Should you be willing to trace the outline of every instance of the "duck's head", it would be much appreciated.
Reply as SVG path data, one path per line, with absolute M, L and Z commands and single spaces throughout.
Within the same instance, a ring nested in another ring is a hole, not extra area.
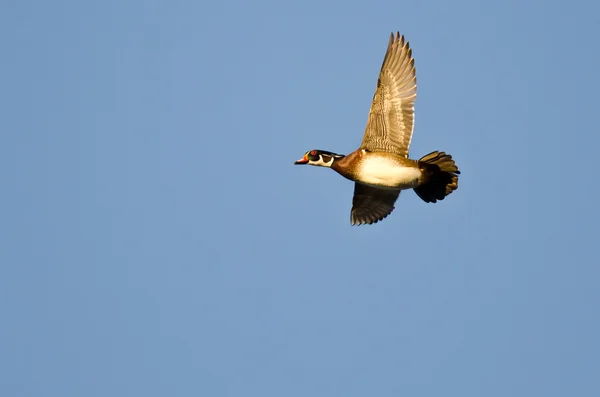
M 307 164 L 315 166 L 331 167 L 335 160 L 345 157 L 346 156 L 322 150 L 310 150 L 304 154 L 303 158 L 294 162 L 295 165 L 303 164 Z

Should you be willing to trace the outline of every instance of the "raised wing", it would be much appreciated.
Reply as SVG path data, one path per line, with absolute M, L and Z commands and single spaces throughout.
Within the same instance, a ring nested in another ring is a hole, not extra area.
M 353 199 L 353 204 L 351 212 L 351 224 L 355 225 L 372 224 L 384 219 L 394 210 L 394 205 L 400 193 L 400 190 L 381 189 L 365 185 L 359 183 L 355 183 L 355 187 Z
M 373 99 L 361 148 L 371 151 L 384 151 L 407 157 L 414 126 L 414 104 L 416 97 L 416 73 L 409 43 L 404 41 L 404 36 L 391 35 L 378 80 L 376 89 Z

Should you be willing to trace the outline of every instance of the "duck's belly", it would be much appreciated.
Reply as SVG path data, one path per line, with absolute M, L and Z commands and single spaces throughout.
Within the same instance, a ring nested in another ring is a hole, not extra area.
M 406 165 L 400 164 L 392 159 L 383 157 L 365 157 L 359 166 L 358 173 L 358 180 L 365 184 L 380 187 L 384 187 L 404 189 L 409 189 L 417 186 L 421 171 L 418 167 L 411 167 Z

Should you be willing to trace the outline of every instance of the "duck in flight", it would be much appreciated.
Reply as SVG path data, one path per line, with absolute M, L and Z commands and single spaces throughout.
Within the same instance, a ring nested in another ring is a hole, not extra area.
M 433 203 L 444 198 L 458 188 L 458 176 L 460 172 L 451 155 L 438 151 L 431 152 L 418 160 L 408 158 L 414 123 L 414 104 L 416 97 L 416 74 L 410 46 L 399 33 L 392 33 L 380 72 L 362 143 L 360 148 L 346 156 L 322 150 L 310 150 L 294 164 L 306 164 L 331 168 L 344 177 L 355 182 L 351 216 L 351 225 L 373 224 L 386 218 L 394 209 L 394 205 L 402 190 L 411 189 L 424 201 Z

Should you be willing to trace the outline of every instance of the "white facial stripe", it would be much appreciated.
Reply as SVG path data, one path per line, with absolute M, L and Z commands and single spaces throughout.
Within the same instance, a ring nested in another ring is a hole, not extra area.
M 311 161 L 310 163 L 313 165 L 327 167 L 331 167 L 334 161 L 334 159 L 332 156 L 329 162 L 325 162 L 322 155 L 319 155 L 319 159 L 316 161 Z

